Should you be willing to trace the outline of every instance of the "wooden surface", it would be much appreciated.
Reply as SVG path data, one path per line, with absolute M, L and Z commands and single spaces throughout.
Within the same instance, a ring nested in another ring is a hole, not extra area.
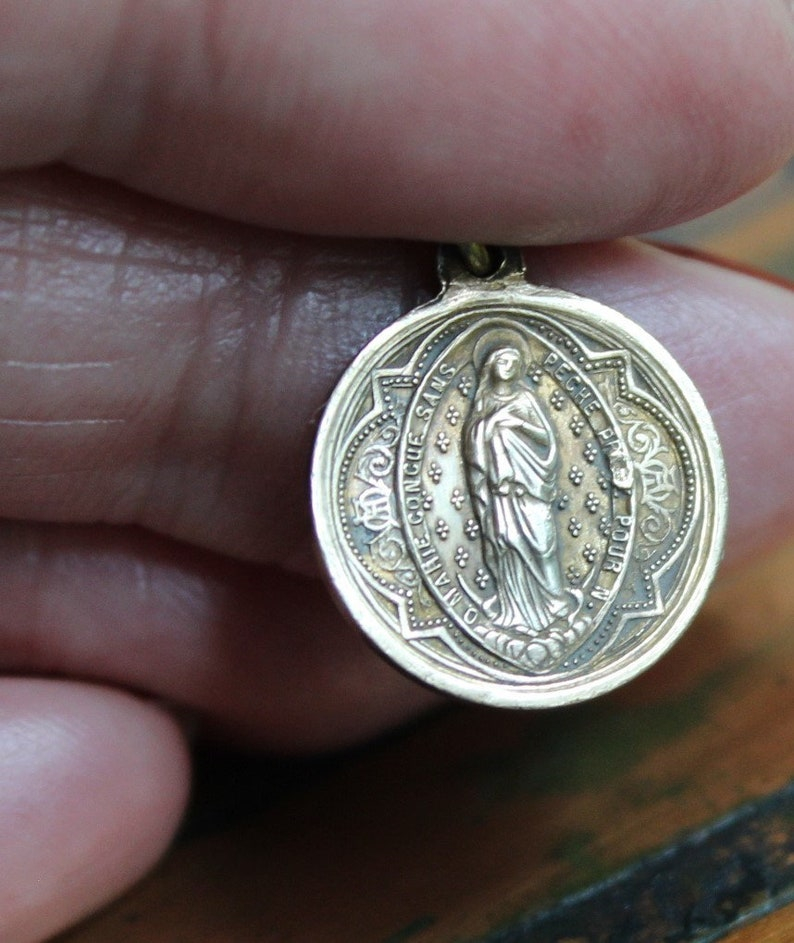
M 792 943 L 794 933 L 794 861 L 794 547 L 794 542 L 722 582 L 696 623 L 663 663 L 616 695 L 579 707 L 525 714 L 456 706 L 381 744 L 332 762 L 299 767 L 240 761 L 196 802 L 192 829 L 157 872 L 104 913 L 60 938 L 60 943 L 559 943 L 678 943 L 723 939 L 731 943 Z M 727 229 L 695 231 L 699 244 L 747 262 L 794 274 L 794 207 L 785 175 L 777 198 L 733 216 Z M 241 796 L 247 812 L 232 824 L 230 809 Z
M 520 714 L 465 707 L 449 710 L 396 739 L 355 756 L 282 797 L 254 821 L 191 841 L 175 851 L 159 872 L 105 914 L 63 938 L 64 943 L 232 943 L 365 941 L 435 943 L 491 938 L 497 930 L 524 933 L 506 940 L 654 941 L 667 938 L 653 933 L 669 904 L 663 892 L 636 896 L 647 935 L 590 935 L 592 907 L 566 928 L 566 937 L 544 935 L 530 918 L 567 897 L 642 864 L 642 858 L 679 845 L 682 833 L 711 828 L 739 808 L 753 819 L 756 803 L 787 788 L 794 769 L 794 551 L 794 544 L 724 584 L 679 646 L 645 681 L 601 702 L 549 713 Z M 782 889 L 751 885 L 746 894 L 739 879 L 733 917 L 763 910 Z M 794 860 L 787 829 L 777 820 L 767 853 L 782 848 Z M 722 911 L 699 918 L 709 931 L 719 927 Z M 706 885 L 694 888 L 693 900 L 705 897 Z
M 794 905 L 789 905 L 770 914 L 759 918 L 723 937 L 724 943 L 790 943 L 794 938 Z

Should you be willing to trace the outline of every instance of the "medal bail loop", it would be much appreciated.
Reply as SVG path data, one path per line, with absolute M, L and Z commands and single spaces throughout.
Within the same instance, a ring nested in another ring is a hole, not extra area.
M 489 281 L 493 282 L 516 278 L 524 282 L 526 273 L 521 251 L 518 247 L 488 245 L 481 243 L 459 243 L 454 245 L 441 245 L 439 272 L 442 284 L 449 284 L 450 280 L 464 278 L 470 282 Z
M 457 244 L 458 250 L 467 268 L 472 275 L 482 278 L 494 274 L 503 262 L 498 250 L 481 243 L 470 242 Z

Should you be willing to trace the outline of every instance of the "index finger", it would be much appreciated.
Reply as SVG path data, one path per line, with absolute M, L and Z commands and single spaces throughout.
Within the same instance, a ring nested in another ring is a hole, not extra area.
M 466 4 L 420 0 L 294 0 L 237 0 L 233 3 L 157 0 L 49 0 L 43 16 L 40 3 L 0 2 L 0 121 L 5 130 L 0 167 L 22 167 L 59 159 L 168 199 L 267 226 L 316 233 L 538 244 L 589 240 L 655 228 L 706 211 L 768 175 L 794 148 L 794 22 L 786 0 L 733 0 L 714 3 L 644 0 L 500 0 Z

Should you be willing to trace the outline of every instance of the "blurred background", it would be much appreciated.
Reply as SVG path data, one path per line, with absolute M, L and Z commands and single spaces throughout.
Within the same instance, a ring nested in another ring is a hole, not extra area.
M 693 246 L 742 264 L 761 268 L 783 277 L 794 279 L 794 160 L 784 170 L 751 192 L 726 207 L 686 224 L 651 235 L 654 239 L 689 246 Z

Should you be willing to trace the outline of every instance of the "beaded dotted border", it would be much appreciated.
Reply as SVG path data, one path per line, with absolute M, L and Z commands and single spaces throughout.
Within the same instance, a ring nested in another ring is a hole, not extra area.
M 694 514 L 696 476 L 686 439 L 667 415 L 646 398 L 630 389 L 627 379 L 627 364 L 623 357 L 607 357 L 592 361 L 569 336 L 526 314 L 516 317 L 516 312 L 489 312 L 480 314 L 497 318 L 517 319 L 548 340 L 552 346 L 564 348 L 586 373 L 604 370 L 615 370 L 619 394 L 626 402 L 633 403 L 655 419 L 664 428 L 677 451 L 685 481 L 685 499 L 684 512 L 678 532 L 670 545 L 650 566 L 642 571 L 647 600 L 629 602 L 614 609 L 600 625 L 597 631 L 574 656 L 561 663 L 563 668 L 575 667 L 592 657 L 609 638 L 611 629 L 619 614 L 634 610 L 639 614 L 653 597 L 651 573 L 666 563 L 683 541 Z M 354 543 L 348 522 L 344 486 L 354 457 L 360 446 L 379 426 L 397 419 L 388 387 L 418 387 L 423 377 L 427 360 L 452 333 L 460 333 L 469 325 L 465 323 L 454 332 L 451 326 L 434 335 L 431 343 L 426 343 L 412 375 L 382 376 L 378 378 L 384 410 L 368 422 L 351 440 L 342 463 L 338 497 L 338 507 L 342 529 L 349 548 L 362 567 L 382 586 L 405 597 L 411 628 L 423 630 L 451 626 L 450 620 L 444 616 L 421 620 L 416 615 L 412 591 L 375 573 Z M 472 311 L 466 321 L 481 316 Z

